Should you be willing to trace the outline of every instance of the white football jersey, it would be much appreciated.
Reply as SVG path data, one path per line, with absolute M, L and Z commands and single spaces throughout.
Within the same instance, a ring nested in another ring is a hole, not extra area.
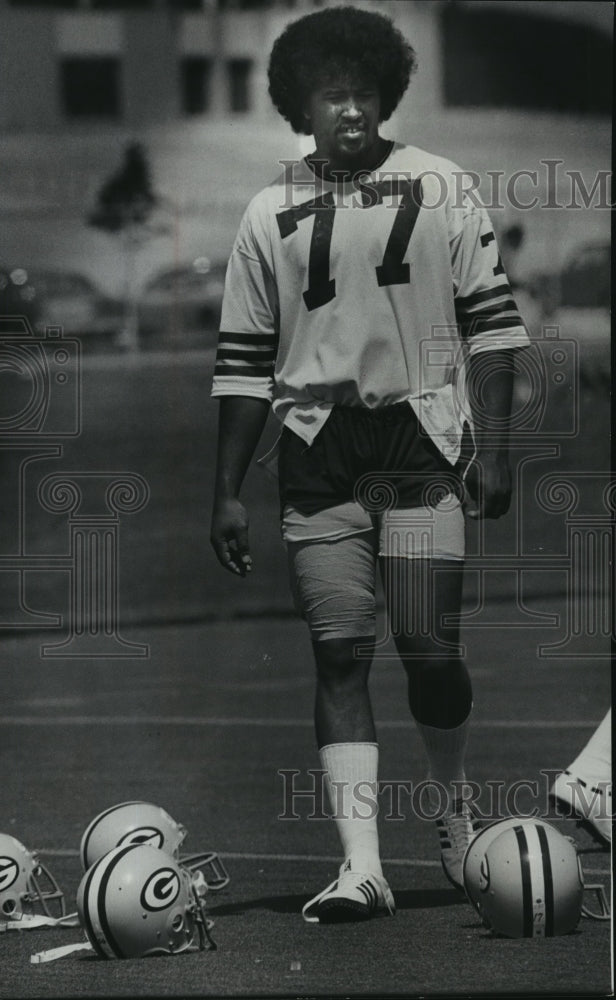
M 470 417 L 464 393 L 463 364 L 468 353 L 528 346 L 529 340 L 503 271 L 490 219 L 474 193 L 465 193 L 464 174 L 454 163 L 412 147 L 394 143 L 380 166 L 357 181 L 336 184 L 319 178 L 305 159 L 288 165 L 280 177 L 251 200 L 241 223 L 228 266 L 212 395 L 244 395 L 270 399 L 278 418 L 311 444 L 335 404 L 377 407 L 407 400 L 444 455 L 454 463 L 459 454 L 462 425 Z

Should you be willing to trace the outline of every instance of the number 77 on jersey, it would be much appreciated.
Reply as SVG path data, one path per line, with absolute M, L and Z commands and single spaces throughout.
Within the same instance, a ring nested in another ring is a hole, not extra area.
M 407 283 L 411 280 L 409 264 L 403 262 L 417 219 L 423 196 L 421 179 L 399 178 L 379 181 L 357 189 L 361 199 L 356 207 L 367 210 L 381 204 L 386 197 L 396 196 L 399 201 L 381 264 L 375 268 L 378 287 Z M 299 223 L 311 217 L 314 221 L 310 245 L 308 268 L 308 287 L 303 294 L 305 305 L 309 311 L 319 308 L 332 300 L 336 294 L 335 277 L 330 277 L 330 249 L 336 209 L 335 194 L 330 192 L 277 214 L 276 218 L 281 238 L 285 239 L 296 231 Z

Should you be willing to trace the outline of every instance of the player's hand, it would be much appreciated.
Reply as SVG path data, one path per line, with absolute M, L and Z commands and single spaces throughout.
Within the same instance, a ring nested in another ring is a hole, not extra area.
M 218 560 L 224 568 L 238 575 L 245 576 L 252 569 L 252 561 L 249 549 L 248 530 L 248 516 L 244 507 L 238 499 L 230 498 L 216 502 L 213 513 L 210 539 Z
M 510 505 L 512 490 L 511 472 L 506 456 L 477 453 L 468 470 L 465 480 L 465 512 L 470 519 L 490 518 L 495 519 L 507 513 Z

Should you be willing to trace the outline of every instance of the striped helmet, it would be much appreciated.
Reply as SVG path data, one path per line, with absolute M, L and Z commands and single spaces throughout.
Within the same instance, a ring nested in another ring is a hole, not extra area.
M 539 825 L 548 826 L 541 821 L 530 818 L 509 817 L 494 822 L 480 830 L 474 837 L 467 849 L 463 861 L 463 877 L 466 894 L 469 900 L 476 910 L 480 913 L 480 905 L 483 899 L 482 863 L 488 846 L 502 833 L 516 826 Z
M 202 869 L 208 888 L 216 890 L 228 885 L 229 878 L 222 862 L 216 853 L 209 851 L 180 857 L 180 848 L 187 834 L 186 828 L 171 817 L 162 807 L 143 801 L 127 801 L 108 808 L 94 818 L 87 827 L 81 839 L 80 854 L 83 871 L 87 871 L 90 866 L 116 846 L 135 844 L 148 844 L 163 850 L 191 870 Z
M 140 801 L 126 801 L 108 808 L 95 817 L 87 827 L 81 839 L 80 852 L 82 867 L 84 872 L 96 861 L 114 847 L 129 844 L 146 843 L 164 850 L 176 858 L 181 845 L 186 836 L 186 829 L 172 818 L 164 809 L 151 803 Z
M 496 933 L 512 938 L 531 937 L 546 937 L 567 934 L 575 929 L 582 914 L 584 887 L 580 863 L 574 844 L 548 823 L 532 821 L 518 822 L 501 829 L 486 847 L 480 865 L 479 886 L 481 897 L 477 906 L 485 924 Z
M 77 895 L 77 908 L 81 924 L 93 949 L 101 958 L 110 959 L 134 958 L 157 954 L 172 954 L 203 948 L 208 941 L 210 947 L 215 947 L 209 935 L 210 922 L 205 915 L 204 893 L 193 875 L 162 850 L 147 844 L 128 844 L 113 849 L 97 861 L 83 876 Z

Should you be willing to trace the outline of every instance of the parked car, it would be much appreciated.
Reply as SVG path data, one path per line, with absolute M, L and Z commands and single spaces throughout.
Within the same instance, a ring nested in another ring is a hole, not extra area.
M 39 268 L 0 266 L 0 315 L 24 315 L 36 330 L 42 332 L 47 326 L 60 326 L 66 334 L 77 336 L 89 336 L 93 334 L 115 334 L 121 327 L 123 311 L 122 303 L 102 293 L 88 277 L 76 272 L 48 270 Z
M 169 337 L 211 332 L 217 330 L 223 296 L 226 262 L 211 263 L 208 258 L 201 257 L 189 264 L 163 269 L 147 282 L 139 301 L 139 325 L 142 334 L 159 333 Z
M 25 316 L 33 327 L 37 324 L 41 310 L 40 296 L 36 287 L 33 283 L 26 268 L 0 264 L 0 316 Z
M 561 272 L 561 306 L 590 308 L 594 307 L 610 308 L 611 253 L 609 244 L 596 242 L 582 245 L 571 257 Z
M 548 317 L 561 308 L 610 309 L 611 251 L 609 243 L 596 241 L 584 244 L 576 248 L 559 271 L 536 274 L 529 284 L 529 291 L 541 305 L 544 317 Z
M 114 335 L 122 326 L 123 304 L 118 300 L 104 294 L 89 277 L 77 272 L 49 270 L 33 268 L 29 270 L 29 277 L 36 291 L 40 307 L 39 326 L 61 326 L 66 334 L 81 336 L 87 336 L 95 334 Z

